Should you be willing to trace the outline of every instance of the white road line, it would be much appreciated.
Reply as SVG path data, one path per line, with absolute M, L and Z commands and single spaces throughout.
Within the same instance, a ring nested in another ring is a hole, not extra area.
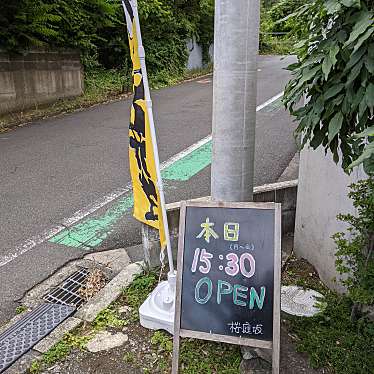
M 264 108 L 280 98 L 284 95 L 284 93 L 283 91 L 278 94 L 274 96 L 268 100 L 256 107 L 256 112 L 260 111 Z
M 13 250 L 13 252 L 4 256 L 0 256 L 0 267 L 4 266 L 35 247 L 50 239 L 68 227 L 70 227 L 84 218 L 100 209 L 125 194 L 131 191 L 131 184 L 130 184 L 123 188 L 119 188 L 102 197 L 91 204 L 74 213 L 71 217 L 64 219 L 60 225 L 56 225 L 28 239 Z M 161 164 L 161 170 L 162 170 L 190 154 L 194 151 L 212 140 L 212 136 L 209 135 L 177 154 Z M 283 92 L 281 92 L 255 108 L 257 112 L 269 105 L 283 96 Z

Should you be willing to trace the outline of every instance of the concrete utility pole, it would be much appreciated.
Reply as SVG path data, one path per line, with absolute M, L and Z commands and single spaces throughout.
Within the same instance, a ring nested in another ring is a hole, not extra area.
M 216 0 L 215 5 L 214 65 L 213 104 L 213 147 L 211 181 L 211 195 L 214 200 L 233 201 L 251 201 L 253 196 L 254 155 L 256 114 L 257 62 L 259 36 L 260 0 Z

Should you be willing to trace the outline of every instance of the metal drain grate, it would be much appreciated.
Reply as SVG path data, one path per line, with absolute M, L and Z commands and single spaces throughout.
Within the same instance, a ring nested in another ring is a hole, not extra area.
M 23 318 L 0 335 L 0 374 L 15 361 L 29 350 L 39 341 L 47 335 L 58 325 L 62 322 L 74 312 L 75 307 L 55 304 L 42 304 L 31 312 L 26 314 Z
M 65 305 L 70 305 L 78 307 L 85 301 L 79 294 L 79 289 L 83 287 L 86 283 L 88 276 L 91 272 L 87 269 L 83 268 L 70 276 L 57 287 L 43 297 L 43 300 L 49 302 Z

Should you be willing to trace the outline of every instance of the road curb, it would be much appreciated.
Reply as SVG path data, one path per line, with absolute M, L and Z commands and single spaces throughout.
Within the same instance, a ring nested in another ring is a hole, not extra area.
M 144 262 L 136 262 L 128 265 L 90 300 L 85 304 L 75 313 L 75 317 L 87 322 L 93 322 L 96 317 L 101 311 L 107 307 L 119 297 L 124 287 L 125 289 L 134 280 L 135 276 L 141 273 L 144 268 Z

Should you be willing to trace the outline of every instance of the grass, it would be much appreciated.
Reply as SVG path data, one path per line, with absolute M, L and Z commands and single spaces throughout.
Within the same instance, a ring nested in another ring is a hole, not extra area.
M 330 290 L 321 282 L 315 269 L 303 259 L 297 259 L 292 256 L 286 265 L 282 275 L 282 285 L 294 284 L 304 288 L 314 288 L 325 296 L 321 305 L 321 312 L 313 317 L 307 318 L 293 317 L 286 315 L 289 330 L 298 337 L 297 348 L 300 352 L 308 353 L 311 365 L 315 368 L 328 368 L 331 372 L 341 374 L 365 374 L 374 373 L 374 323 L 364 318 L 355 323 L 351 321 L 350 316 L 352 303 L 347 297 L 341 296 Z
M 127 97 L 132 94 L 131 73 L 126 71 L 113 69 L 109 70 L 103 69 L 98 69 L 85 72 L 84 85 L 84 91 L 82 95 L 78 97 L 59 100 L 55 103 L 36 106 L 33 108 L 0 116 L 0 133 L 8 130 L 9 128 L 35 120 L 52 116 L 63 113 L 68 113 L 91 106 L 95 104 L 107 102 L 111 100 Z M 174 85 L 184 81 L 190 79 L 212 72 L 212 65 L 208 65 L 206 68 L 187 71 L 176 74 L 171 74 L 165 71 L 159 73 L 150 77 L 150 84 L 151 88 L 156 89 Z
M 126 352 L 123 357 L 123 360 L 127 363 L 134 363 L 136 360 L 136 355 L 132 352 Z
M 297 346 L 298 350 L 309 354 L 311 365 L 316 368 L 321 367 L 325 367 L 330 368 L 333 372 L 341 374 L 363 374 L 374 373 L 374 323 L 364 318 L 355 323 L 350 320 L 351 302 L 347 297 L 337 295 L 336 293 L 330 292 L 325 295 L 325 300 L 326 306 L 322 312 L 315 316 L 310 318 L 290 318 L 290 330 L 297 335 L 300 340 Z
M 131 311 L 130 322 L 139 322 L 139 314 L 138 310 L 141 304 L 145 301 L 149 294 L 155 287 L 157 285 L 158 277 L 157 273 L 153 271 L 149 271 L 136 277 L 129 287 L 124 290 L 124 303 L 130 307 Z
M 310 288 L 315 290 L 323 294 L 327 294 L 328 289 L 320 279 L 317 272 L 306 260 L 302 259 L 298 259 L 292 255 L 288 260 L 282 272 L 282 285 L 295 285 L 306 289 Z
M 41 359 L 33 361 L 29 369 L 29 373 L 35 374 L 41 372 L 45 368 L 53 365 L 58 362 L 63 360 L 71 353 L 73 349 L 78 349 L 83 350 L 88 342 L 93 336 L 91 335 L 81 335 L 78 329 L 75 333 L 67 333 L 62 340 L 57 343 L 46 352 L 42 355 Z
M 181 343 L 179 363 L 180 363 L 181 373 L 190 374 L 206 373 L 207 374 L 212 373 L 238 374 L 241 358 L 240 347 L 236 346 L 193 339 L 182 339 Z M 170 360 L 173 347 L 172 337 L 167 333 L 160 331 L 156 331 L 151 338 L 151 343 L 157 351 L 158 354 L 163 353 L 163 359 L 158 360 L 158 369 L 161 371 L 165 370 L 167 371 L 170 365 Z

